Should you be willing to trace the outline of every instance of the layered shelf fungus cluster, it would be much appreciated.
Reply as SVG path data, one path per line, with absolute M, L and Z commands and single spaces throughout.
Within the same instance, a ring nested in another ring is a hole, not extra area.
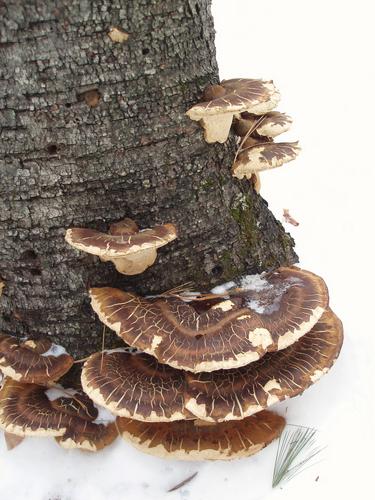
M 61 347 L 53 344 L 47 339 L 26 339 L 19 341 L 7 335 L 0 335 L 0 370 L 6 378 L 0 393 L 0 426 L 8 435 L 21 439 L 26 436 L 53 436 L 62 447 L 96 451 L 113 442 L 118 435 L 146 453 L 184 460 L 226 460 L 253 455 L 281 435 L 286 419 L 268 409 L 274 404 L 300 394 L 327 373 L 339 354 L 343 339 L 342 324 L 330 308 L 327 288 L 322 278 L 298 267 L 283 267 L 258 275 L 245 276 L 206 293 L 191 292 L 181 287 L 157 296 L 142 297 L 130 292 L 108 287 L 90 288 L 91 305 L 101 322 L 116 333 L 124 342 L 124 347 L 94 353 L 84 360 L 79 386 L 65 387 L 57 382 L 73 365 L 73 358 Z M 280 95 L 271 81 L 233 79 L 206 88 L 202 102 L 187 111 L 190 118 L 203 124 L 206 142 L 226 142 L 231 128 L 242 139 L 232 167 L 234 177 L 252 179 L 259 171 L 278 166 L 296 157 L 299 148 L 296 143 L 274 143 L 273 138 L 290 128 L 291 118 L 274 110 Z M 67 229 L 65 239 L 73 248 L 98 256 L 103 261 L 111 261 L 119 272 L 126 275 L 140 274 L 156 261 L 157 249 L 177 239 L 177 229 L 171 222 L 141 231 L 133 220 L 127 218 L 111 225 L 107 233 L 87 228 Z
M 86 361 L 82 369 L 81 382 L 83 390 L 97 404 L 118 417 L 117 424 L 122 437 L 141 450 L 153 455 L 184 460 L 228 460 L 254 454 L 280 435 L 285 425 L 284 418 L 267 410 L 275 403 L 300 394 L 330 369 L 337 357 L 341 347 L 343 335 L 341 322 L 329 308 L 327 288 L 323 280 L 310 272 L 292 266 L 257 276 L 248 276 L 241 286 L 224 287 L 223 293 L 198 294 L 184 293 L 145 298 L 114 288 L 94 288 L 90 290 L 92 307 L 102 322 L 124 340 L 127 346 L 93 354 Z M 128 346 L 136 349 L 131 353 Z
M 251 79 L 232 79 L 223 81 L 218 85 L 207 86 L 203 94 L 203 100 L 186 111 L 189 118 L 195 121 L 199 121 L 203 128 L 206 142 L 211 143 L 217 142 L 224 143 L 228 138 L 231 127 L 235 135 L 239 137 L 239 146 L 232 167 L 232 175 L 239 179 L 247 178 L 253 181 L 255 189 L 259 192 L 260 188 L 259 172 L 265 170 L 278 167 L 296 158 L 300 149 L 297 142 L 274 142 L 274 138 L 289 130 L 293 120 L 286 114 L 273 110 L 277 105 L 280 99 L 280 95 L 272 81 L 267 81 Z
M 0 370 L 5 377 L 0 392 L 0 426 L 4 431 L 8 449 L 12 449 L 26 437 L 54 437 L 60 446 L 71 449 L 75 448 L 90 451 L 96 451 L 111 443 L 118 435 L 115 418 L 104 409 L 96 406 L 83 391 L 76 388 L 66 388 L 56 382 L 69 371 L 74 361 L 64 348 L 52 343 L 48 339 L 26 340 L 19 342 L 9 335 L 0 335 Z

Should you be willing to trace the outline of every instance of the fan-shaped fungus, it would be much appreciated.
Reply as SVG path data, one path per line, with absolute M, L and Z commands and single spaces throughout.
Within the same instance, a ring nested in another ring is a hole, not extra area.
M 280 96 L 272 81 L 267 81 L 252 79 L 233 79 L 221 81 L 220 86 L 216 86 L 213 92 L 210 87 L 204 91 L 206 101 L 197 104 L 188 110 L 187 114 L 191 120 L 200 122 L 204 129 L 205 139 L 208 143 L 218 142 L 223 143 L 227 140 L 234 115 L 247 111 L 257 115 L 261 115 L 273 109 L 278 103 Z
M 56 437 L 62 446 L 72 448 L 79 448 L 91 451 L 96 451 L 111 443 L 118 435 L 115 423 L 107 425 L 96 423 L 97 413 L 85 394 L 81 394 L 74 390 L 54 388 L 53 389 L 34 384 L 28 384 L 7 379 L 0 393 L 0 427 L 6 431 L 21 436 Z
M 274 403 L 300 394 L 327 372 L 337 357 L 341 348 L 343 335 L 341 321 L 328 309 L 315 326 L 299 340 L 284 350 L 266 354 L 262 359 L 240 368 L 195 374 L 175 369 L 159 363 L 152 357 L 146 354 L 133 355 L 120 350 L 109 351 L 92 355 L 86 362 L 82 371 L 82 386 L 86 393 L 98 404 L 106 408 L 116 415 L 143 421 L 160 422 L 197 418 L 206 421 L 218 422 L 242 419 L 268 407 Z
M 73 364 L 73 358 L 66 352 L 64 348 L 53 343 L 48 339 L 28 340 L 20 343 L 16 338 L 8 335 L 0 334 L 0 370 L 7 376 L 19 381 L 40 384 L 45 384 L 57 380 L 67 372 Z
M 252 144 L 249 144 L 246 140 L 242 149 L 232 167 L 232 172 L 233 176 L 243 180 L 244 177 L 251 179 L 252 175 L 264 170 L 275 168 L 280 166 L 295 159 L 299 153 L 300 149 L 297 142 L 291 143 L 283 142 L 285 143 L 264 142 Z
M 134 294 L 111 288 L 94 288 L 90 290 L 92 307 L 104 324 L 115 331 L 126 343 L 154 356 L 162 363 L 168 364 L 176 368 L 197 372 L 236 368 L 257 360 L 267 352 L 282 349 L 292 344 L 313 327 L 328 305 L 328 293 L 323 280 L 312 273 L 295 268 L 281 268 L 261 279 L 261 286 L 252 290 L 245 290 L 243 294 L 221 302 L 202 314 L 198 314 L 192 305 L 176 298 L 145 299 Z
M 123 438 L 142 451 L 159 457 L 183 460 L 229 460 L 253 455 L 269 444 L 280 435 L 285 425 L 284 418 L 272 412 L 264 411 L 238 422 L 226 422 L 208 426 L 196 425 L 196 421 L 180 421 L 164 423 L 154 423 L 142 422 L 125 418 L 118 418 L 118 426 Z
M 112 261 L 118 271 L 123 274 L 130 275 L 140 274 L 155 262 L 157 255 L 157 249 L 165 245 L 174 240 L 177 236 L 177 228 L 172 224 L 165 224 L 160 226 L 156 226 L 152 229 L 139 230 L 134 222 L 129 219 L 123 221 L 112 225 L 108 234 L 91 229 L 77 228 L 68 229 L 65 238 L 68 243 L 75 248 L 100 257 L 104 261 Z

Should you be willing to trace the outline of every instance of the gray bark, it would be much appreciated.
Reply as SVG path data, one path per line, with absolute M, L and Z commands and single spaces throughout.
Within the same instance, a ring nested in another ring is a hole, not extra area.
M 197 289 L 205 289 L 245 272 L 258 272 L 296 261 L 292 240 L 268 210 L 266 202 L 255 193 L 250 183 L 231 178 L 230 167 L 236 149 L 233 137 L 225 145 L 204 143 L 201 127 L 186 117 L 185 111 L 200 99 L 204 86 L 218 81 L 210 0 L 63 0 L 0 1 L 0 177 L 0 279 L 6 283 L 0 303 L 2 314 L 0 326 L 4 332 L 18 335 L 49 334 L 76 355 L 84 355 L 100 346 L 101 327 L 90 309 L 87 290 L 90 286 L 110 285 L 143 293 L 158 292 L 191 280 Z M 178 240 L 159 250 L 157 263 L 140 276 L 128 277 L 117 274 L 111 263 L 101 263 L 98 258 L 73 250 L 64 241 L 65 228 L 77 226 L 107 230 L 109 223 L 131 216 L 142 228 L 169 221 L 177 224 L 180 234 Z M 124 44 L 116 44 L 107 36 L 111 26 L 118 26 L 131 35 Z M 93 88 L 100 99 L 96 108 L 88 105 L 85 93 Z M 107 345 L 115 340 L 109 335 Z

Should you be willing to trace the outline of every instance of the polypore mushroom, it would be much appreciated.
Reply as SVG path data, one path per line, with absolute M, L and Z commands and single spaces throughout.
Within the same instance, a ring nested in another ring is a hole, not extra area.
M 187 114 L 191 120 L 200 122 L 204 129 L 205 140 L 209 143 L 218 142 L 223 143 L 227 140 L 234 115 L 244 112 L 249 112 L 256 115 L 261 115 L 273 109 L 278 103 L 280 96 L 272 81 L 267 81 L 252 79 L 233 79 L 221 81 L 220 86 L 210 86 L 205 92 L 205 97 L 206 101 L 197 104 L 188 110 Z
M 145 299 L 134 294 L 109 287 L 90 289 L 92 307 L 104 324 L 115 331 L 126 343 L 154 356 L 161 362 L 177 368 L 196 372 L 235 368 L 257 360 L 267 352 L 286 348 L 297 340 L 314 326 L 328 305 L 328 292 L 323 280 L 310 272 L 294 268 L 281 268 L 261 279 L 261 286 L 255 289 L 246 289 L 243 294 L 221 302 L 202 314 L 198 314 L 192 305 L 174 297 L 166 297 L 154 299 Z
M 199 418 L 206 421 L 218 422 L 242 419 L 262 410 L 282 400 L 299 395 L 328 371 L 338 357 L 342 345 L 343 337 L 342 323 L 332 311 L 328 310 L 323 315 L 315 326 L 298 341 L 284 350 L 278 352 L 266 354 L 262 359 L 236 370 L 221 370 L 210 373 L 186 374 L 188 391 L 185 400 L 186 408 Z
M 75 248 L 100 257 L 104 261 L 111 261 L 115 266 L 118 272 L 127 275 L 133 275 L 141 273 L 155 262 L 157 255 L 157 249 L 165 245 L 174 240 L 177 236 L 177 232 L 176 227 L 172 224 L 167 224 L 156 226 L 152 229 L 139 230 L 135 223 L 130 219 L 125 219 L 124 221 L 114 224 L 110 227 L 109 234 L 103 233 L 92 229 L 76 228 L 68 229 L 65 236 L 66 241 Z
M 154 358 L 146 354 L 133 355 L 120 349 L 94 354 L 86 362 L 82 371 L 82 387 L 90 398 L 116 415 L 149 422 L 163 422 L 186 419 L 198 418 L 203 421 L 214 422 L 242 419 L 264 409 L 277 402 L 300 394 L 327 372 L 338 356 L 343 340 L 342 323 L 329 309 L 323 315 L 315 326 L 298 341 L 282 351 L 266 354 L 262 359 L 241 368 L 194 374 L 158 363 Z
M 244 146 L 238 155 L 232 167 L 232 175 L 238 179 L 242 179 L 245 177 L 249 179 L 255 174 L 261 171 L 278 167 L 295 159 L 299 153 L 300 149 L 297 142 L 291 143 L 284 142 L 284 143 L 265 142 L 253 144 L 245 141 Z
M 121 349 L 115 349 L 91 355 L 83 366 L 81 378 L 82 388 L 95 403 L 106 408 L 115 415 L 153 422 L 180 420 L 192 415 L 184 408 L 184 398 L 185 384 L 184 373 L 169 366 L 158 363 L 156 359 L 146 354 L 131 354 Z
M 28 436 L 51 437 L 56 437 L 62 446 L 72 448 L 79 448 L 91 451 L 97 451 L 114 440 L 118 434 L 115 422 L 108 425 L 96 423 L 98 413 L 93 407 L 87 396 L 74 390 L 59 388 L 47 388 L 39 385 L 22 383 L 8 378 L 0 392 L 0 427 L 6 431 L 22 437 Z
M 17 381 L 41 384 L 47 384 L 57 380 L 65 374 L 72 366 L 74 361 L 72 357 L 67 353 L 63 347 L 52 343 L 49 339 L 27 340 L 20 343 L 16 338 L 4 334 L 0 334 L 0 370 L 4 375 L 12 378 Z
M 264 137 L 273 138 L 289 130 L 292 123 L 292 118 L 286 114 L 276 111 L 272 111 L 260 117 L 249 113 L 242 113 L 239 118 L 235 118 L 233 127 L 235 134 L 242 137 L 249 133 Z
M 164 458 L 184 460 L 229 460 L 253 455 L 269 444 L 280 435 L 285 425 L 284 418 L 274 413 L 264 411 L 238 422 L 228 422 L 212 425 L 195 425 L 195 421 L 180 421 L 164 423 L 154 423 L 142 422 L 125 418 L 118 418 L 119 430 L 123 438 L 141 451 Z

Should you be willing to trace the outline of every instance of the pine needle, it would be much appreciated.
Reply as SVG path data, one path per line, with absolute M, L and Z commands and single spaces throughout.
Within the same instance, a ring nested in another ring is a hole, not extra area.
M 282 482 L 287 482 L 313 464 L 309 462 L 323 450 L 315 446 L 315 441 L 316 429 L 302 426 L 293 426 L 295 429 L 286 429 L 279 439 L 273 475 L 272 486 L 274 488 Z
M 250 136 L 261 124 L 264 120 L 266 116 L 267 115 L 261 115 L 254 123 L 245 135 L 241 140 L 234 157 L 233 164 L 235 163 L 238 156 L 241 152 L 249 148 L 243 148 L 243 145 Z
M 184 480 L 174 486 L 168 490 L 166 491 L 168 492 L 172 492 L 177 490 L 189 483 L 192 480 L 198 475 L 198 471 L 196 472 Z
M 102 345 L 101 360 L 100 369 L 100 373 L 102 372 L 104 357 L 105 339 L 106 326 L 104 325 L 103 324 L 102 339 Z

